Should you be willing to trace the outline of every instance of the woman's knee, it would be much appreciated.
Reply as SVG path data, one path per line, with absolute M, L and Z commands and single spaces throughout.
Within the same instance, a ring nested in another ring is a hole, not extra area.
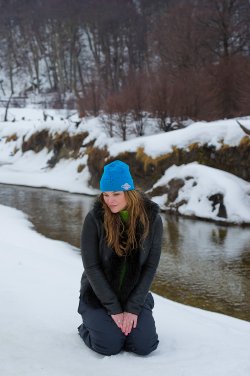
M 108 337 L 107 336 L 103 336 L 95 337 L 97 336 L 92 336 L 91 341 L 91 346 L 93 350 L 103 355 L 109 356 L 119 354 L 123 348 L 125 340 L 123 336 L 118 335 L 116 336 L 112 335 Z
M 150 340 L 149 339 L 145 340 L 140 339 L 142 338 L 137 338 L 135 337 L 131 339 L 127 342 L 126 346 L 126 350 L 134 353 L 138 355 L 144 356 L 148 355 L 152 352 L 157 349 L 159 342 L 157 334 L 155 337 Z
M 128 351 L 131 351 L 139 355 L 148 355 L 158 347 L 158 336 L 156 331 L 155 322 L 151 310 L 144 308 L 141 313 L 138 319 L 137 327 L 134 329 L 132 331 L 126 340 L 126 347 Z
M 94 351 L 99 353 L 103 355 L 107 355 L 108 356 L 117 354 L 123 349 L 125 341 L 125 336 L 118 327 L 115 326 L 115 324 L 106 327 L 104 322 L 100 326 L 100 321 L 94 328 L 93 326 L 90 328 L 83 324 L 78 328 L 79 333 L 81 337 L 87 346 Z
M 148 355 L 152 352 L 158 347 L 159 341 L 158 339 L 149 345 L 148 344 L 146 345 L 138 346 L 136 347 L 134 352 L 138 355 L 144 356 Z

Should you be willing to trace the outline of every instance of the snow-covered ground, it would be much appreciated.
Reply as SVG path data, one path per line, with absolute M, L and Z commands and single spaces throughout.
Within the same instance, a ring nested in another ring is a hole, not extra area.
M 0 131 L 0 182 L 3 183 L 52 188 L 77 193 L 94 195 L 99 192 L 88 185 L 88 181 L 90 177 L 87 162 L 86 145 L 92 141 L 96 147 L 106 147 L 110 155 L 114 157 L 123 151 L 134 152 L 139 148 L 143 148 L 146 154 L 152 157 L 156 157 L 171 152 L 174 147 L 185 148 L 194 143 L 201 145 L 205 144 L 212 145 L 218 149 L 224 145 L 234 146 L 239 144 L 242 138 L 246 135 L 235 119 L 210 122 L 202 122 L 194 123 L 182 129 L 166 133 L 152 134 L 155 130 L 155 122 L 151 119 L 147 127 L 146 136 L 134 138 L 131 134 L 128 141 L 123 142 L 117 137 L 112 138 L 108 137 L 100 118 L 85 118 L 76 129 L 75 121 L 79 120 L 76 113 L 67 111 L 45 110 L 47 117 L 45 122 L 43 111 L 30 108 L 9 110 L 9 119 L 15 119 L 15 121 L 1 122 Z M 228 216 L 225 221 L 236 223 L 250 223 L 250 184 L 245 181 L 225 172 L 191 163 L 193 164 L 170 168 L 154 186 L 167 185 L 170 179 L 180 177 L 185 178 L 192 176 L 192 180 L 187 180 L 177 199 L 178 202 L 184 199 L 188 202 L 179 208 L 179 212 L 184 215 L 193 215 L 214 220 L 224 220 L 218 217 L 218 206 L 214 211 L 209 196 L 220 192 L 224 197 L 224 203 Z M 66 131 L 71 135 L 83 132 L 88 132 L 88 136 L 84 140 L 81 150 L 82 156 L 77 159 L 68 159 L 60 160 L 54 168 L 49 168 L 47 163 L 51 158 L 53 153 L 44 149 L 38 153 L 31 151 L 22 154 L 21 147 L 23 139 L 27 140 L 32 134 L 46 129 L 53 135 Z M 164 209 L 166 201 L 166 196 L 154 198 Z M 250 130 L 250 117 L 239 120 L 246 128 Z M 10 135 L 17 135 L 11 142 L 5 142 Z M 4 108 L 0 109 L 0 119 L 4 118 Z M 80 173 L 77 170 L 80 165 L 85 166 Z
M 78 297 L 82 265 L 80 256 L 73 248 L 65 243 L 48 239 L 35 232 L 23 213 L 11 208 L 0 206 L 0 294 L 1 298 L 0 311 L 0 375 L 5 376 L 57 376 L 102 375 L 112 376 L 118 374 L 136 376 L 141 373 L 146 376 L 158 374 L 176 376 L 248 376 L 250 372 L 250 323 L 230 317 L 185 306 L 168 300 L 155 295 L 155 308 L 154 313 L 160 339 L 159 348 L 146 358 L 123 352 L 117 356 L 106 357 L 96 354 L 85 347 L 77 332 L 77 327 L 80 323 L 80 317 L 77 313 Z
M 170 205 L 177 205 L 182 201 L 186 202 L 178 208 L 180 214 L 187 216 L 193 216 L 201 218 L 205 218 L 236 223 L 250 223 L 250 184 L 242 179 L 237 177 L 232 174 L 206 166 L 194 162 L 186 165 L 178 166 L 173 166 L 168 169 L 165 174 L 153 187 L 154 188 L 167 186 L 172 179 L 183 179 L 184 185 L 179 191 L 179 193 L 174 203 Z M 222 194 L 224 198 L 224 203 L 227 213 L 227 218 L 218 218 L 219 207 L 218 203 L 214 209 L 209 198 L 216 194 Z M 154 201 L 158 203 L 162 209 L 166 209 L 167 194 L 163 194 L 162 196 L 154 197 Z

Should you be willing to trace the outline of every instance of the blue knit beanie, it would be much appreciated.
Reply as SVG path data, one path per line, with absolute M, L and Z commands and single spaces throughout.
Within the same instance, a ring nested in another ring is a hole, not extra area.
M 119 160 L 116 160 L 104 166 L 104 171 L 100 181 L 100 189 L 102 192 L 113 191 L 123 191 L 134 190 L 134 185 L 132 177 L 130 173 L 129 166 L 125 163 Z

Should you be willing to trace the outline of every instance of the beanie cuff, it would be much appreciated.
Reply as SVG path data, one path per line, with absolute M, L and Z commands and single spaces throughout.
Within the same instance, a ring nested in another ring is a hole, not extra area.
M 117 184 L 111 181 L 101 181 L 100 185 L 100 189 L 102 192 L 113 191 L 127 191 L 136 189 L 134 187 L 134 186 L 133 182 L 125 182 L 121 185 L 120 183 Z

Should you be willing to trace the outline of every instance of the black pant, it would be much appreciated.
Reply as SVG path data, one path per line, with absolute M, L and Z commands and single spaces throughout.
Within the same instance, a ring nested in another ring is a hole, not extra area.
M 94 308 L 85 302 L 83 297 L 80 297 L 78 312 L 82 315 L 83 323 L 79 326 L 78 330 L 81 337 L 87 346 L 98 353 L 105 355 L 113 355 L 117 354 L 122 350 L 133 352 L 139 355 L 147 355 L 157 348 L 159 342 L 156 331 L 154 319 L 152 315 L 152 311 L 154 303 L 151 293 L 149 293 L 144 305 L 138 318 L 137 327 L 133 329 L 129 335 L 125 336 L 115 323 L 104 307 Z

